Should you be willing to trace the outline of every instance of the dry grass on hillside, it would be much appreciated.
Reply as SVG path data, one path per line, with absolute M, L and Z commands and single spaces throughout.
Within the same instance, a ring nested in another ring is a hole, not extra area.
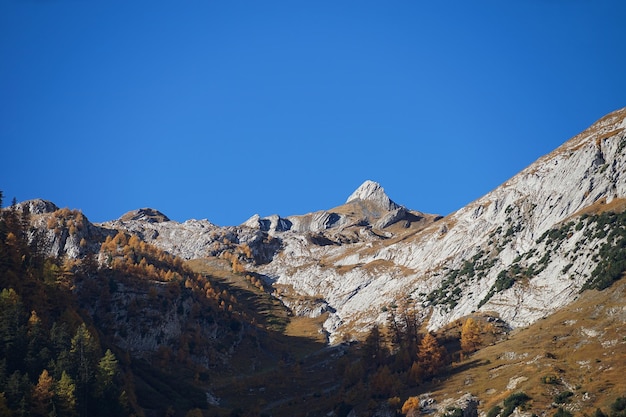
M 571 215 L 569 217 L 562 221 L 562 223 L 567 223 L 569 220 L 574 219 L 584 214 L 590 215 L 599 214 L 607 212 L 611 212 L 620 213 L 626 210 L 626 199 L 622 198 L 614 198 L 611 202 L 607 204 L 605 197 L 599 199 L 591 205 L 586 207 Z
M 294 337 L 307 338 L 319 343 L 323 344 L 327 342 L 325 333 L 321 332 L 323 323 L 328 317 L 328 313 L 325 313 L 315 318 L 303 317 L 292 317 L 287 325 L 285 331 L 285 335 Z
M 626 282 L 621 281 L 605 291 L 586 291 L 576 302 L 527 328 L 515 330 L 507 340 L 485 348 L 453 367 L 450 376 L 433 389 L 433 396 L 440 402 L 447 398 L 457 398 L 460 393 L 468 392 L 480 398 L 480 408 L 486 412 L 513 393 L 522 391 L 532 398 L 528 409 L 538 415 L 552 415 L 556 410 L 559 393 L 563 396 L 571 394 L 564 404 L 558 404 L 576 415 L 592 415 L 597 407 L 607 412 L 611 403 L 618 397 L 626 395 L 626 309 Z

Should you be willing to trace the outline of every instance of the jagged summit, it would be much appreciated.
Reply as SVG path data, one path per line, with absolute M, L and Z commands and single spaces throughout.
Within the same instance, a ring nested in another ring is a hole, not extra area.
M 166 215 L 159 211 L 151 208 L 143 208 L 131 211 L 124 214 L 120 219 L 121 221 L 125 221 L 142 220 L 151 223 L 158 223 L 170 221 L 170 220 Z
M 346 204 L 359 201 L 367 201 L 374 202 L 382 208 L 389 211 L 399 209 L 401 206 L 392 201 L 387 195 L 381 185 L 375 181 L 367 180 L 346 199 Z
M 28 207 L 30 214 L 40 214 L 51 213 L 56 211 L 60 208 L 53 203 L 47 200 L 39 199 L 33 199 L 22 202 L 17 205 L 20 210 L 24 208 L 24 207 Z
M 246 243 L 254 255 L 254 262 L 249 258 L 248 270 L 266 277 L 267 283 L 293 292 L 279 298 L 298 315 L 301 296 L 318 299 L 332 308 L 323 326 L 333 340 L 339 340 L 342 332 L 363 333 L 373 321 L 385 321 L 387 307 L 408 297 L 427 314 L 429 329 L 437 329 L 475 311 L 494 311 L 512 327 L 524 326 L 568 304 L 588 281 L 606 250 L 598 252 L 607 239 L 604 230 L 596 231 L 597 223 L 607 219 L 581 218 L 581 214 L 622 210 L 626 203 L 626 108 L 605 117 L 549 154 L 543 157 L 489 193 L 445 217 L 410 210 L 393 202 L 379 183 L 369 180 L 360 185 L 342 205 L 325 210 L 285 217 L 255 215 L 242 225 L 221 228 L 206 221 L 169 222 L 166 216 L 153 209 L 141 209 L 127 213 L 119 220 L 103 224 L 99 237 L 116 230 L 123 230 L 186 260 L 218 256 Z M 75 250 L 71 252 L 64 241 L 59 245 L 56 231 L 49 231 L 50 247 L 61 247 L 65 253 L 81 254 L 80 234 L 67 239 Z M 41 215 L 40 225 L 46 228 L 48 224 Z

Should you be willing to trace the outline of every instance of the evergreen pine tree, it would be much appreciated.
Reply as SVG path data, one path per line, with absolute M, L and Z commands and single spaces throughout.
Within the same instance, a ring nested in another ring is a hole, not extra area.
M 90 397 L 91 385 L 95 376 L 96 364 L 96 353 L 97 347 L 94 339 L 84 323 L 82 323 L 78 328 L 74 336 L 71 341 L 70 357 L 74 366 L 74 374 L 76 377 L 76 382 L 77 398 L 81 407 L 81 415 L 86 414 L 88 408 Z
M 73 417 L 77 415 L 76 404 L 76 386 L 74 382 L 67 372 L 63 371 L 60 380 L 56 383 L 55 398 L 56 411 L 60 417 Z

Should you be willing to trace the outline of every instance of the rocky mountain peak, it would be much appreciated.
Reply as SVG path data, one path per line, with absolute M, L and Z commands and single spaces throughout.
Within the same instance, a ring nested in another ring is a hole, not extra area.
M 28 207 L 28 211 L 32 214 L 43 214 L 52 213 L 60 209 L 55 204 L 49 201 L 41 199 L 34 199 L 32 200 L 25 201 L 17 205 L 20 210 L 24 208 L 24 207 Z
M 367 201 L 374 202 L 382 208 L 390 211 L 398 209 L 401 207 L 389 198 L 380 184 L 374 181 L 366 180 L 363 184 L 356 189 L 347 199 L 346 204 L 359 201 Z
M 126 221 L 141 220 L 150 223 L 156 223 L 167 222 L 171 220 L 164 214 L 157 210 L 150 208 L 142 208 L 136 210 L 130 211 L 124 214 L 119 220 Z

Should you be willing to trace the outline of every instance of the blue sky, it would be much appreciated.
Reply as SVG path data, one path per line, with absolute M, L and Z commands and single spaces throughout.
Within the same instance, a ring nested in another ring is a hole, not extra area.
M 154 207 L 177 221 L 206 218 L 219 225 L 238 225 L 254 214 L 301 214 L 340 205 L 367 178 L 380 182 L 392 199 L 408 208 L 446 215 L 488 192 L 610 111 L 626 106 L 626 0 L 400 1 L 252 1 L 4 0 L 0 2 L 0 186 L 6 201 L 45 198 L 62 207 L 81 209 L 92 222 L 111 220 L 136 207 Z

